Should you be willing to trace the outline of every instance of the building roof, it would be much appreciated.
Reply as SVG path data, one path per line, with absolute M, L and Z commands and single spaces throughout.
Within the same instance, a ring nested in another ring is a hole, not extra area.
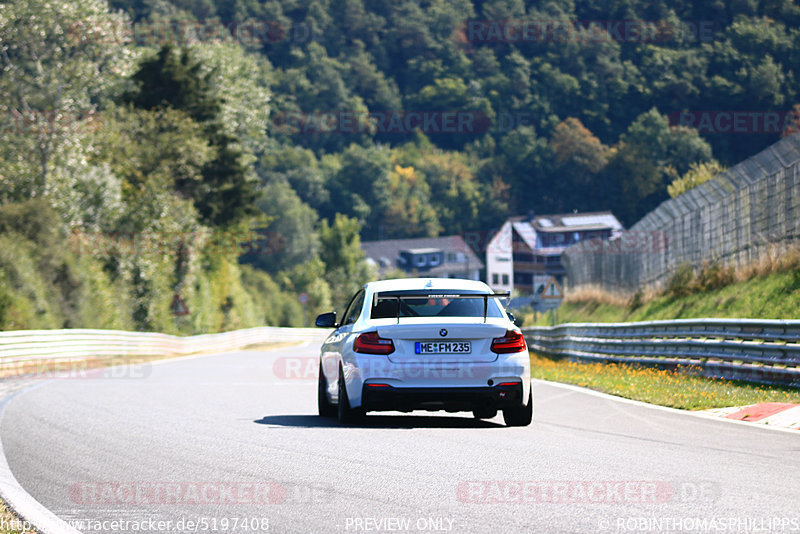
M 432 247 L 426 248 L 409 248 L 404 250 L 412 254 L 429 254 L 438 252 L 443 250 L 442 248 Z
M 581 231 L 609 229 L 613 231 L 619 231 L 623 229 L 622 225 L 616 217 L 609 211 L 578 213 L 548 215 L 518 216 L 510 219 L 524 240 L 524 234 L 518 230 L 519 227 L 528 226 L 540 232 L 551 233 L 558 232 Z
M 527 246 L 532 249 L 536 249 L 536 233 L 530 224 L 523 222 L 513 222 L 512 225 L 513 229 L 517 232 L 524 241 Z
M 433 274 L 451 272 L 455 266 L 467 266 L 471 269 L 478 269 L 483 268 L 483 262 L 475 254 L 460 235 L 429 238 L 392 239 L 388 240 L 362 242 L 361 247 L 367 257 L 374 261 L 382 269 L 398 267 L 397 259 L 402 251 L 407 251 L 415 253 L 428 253 L 440 250 L 445 253 L 441 264 L 424 272 Z M 467 261 L 462 263 L 447 263 L 447 252 L 461 252 L 466 255 Z

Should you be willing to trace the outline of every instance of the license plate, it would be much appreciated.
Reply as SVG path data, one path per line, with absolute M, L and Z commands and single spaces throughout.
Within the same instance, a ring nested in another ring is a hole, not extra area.
M 415 342 L 415 354 L 467 354 L 471 353 L 471 343 L 469 342 L 447 341 Z

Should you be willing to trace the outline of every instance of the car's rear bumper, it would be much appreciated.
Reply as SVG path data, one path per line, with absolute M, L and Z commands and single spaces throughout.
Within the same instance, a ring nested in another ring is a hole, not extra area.
M 469 411 L 488 408 L 501 409 L 524 405 L 523 386 L 522 381 L 511 385 L 496 385 L 484 387 L 418 387 L 408 388 L 372 383 L 363 384 L 362 405 L 367 411 L 404 411 L 419 410 Z
M 345 381 L 351 406 L 358 407 L 364 404 L 362 396 L 370 383 L 382 383 L 395 390 L 394 394 L 386 392 L 385 396 L 398 397 L 400 401 L 393 401 L 394 405 L 402 404 L 416 406 L 421 404 L 414 399 L 422 395 L 433 395 L 432 399 L 423 398 L 424 402 L 435 403 L 438 391 L 444 400 L 456 396 L 452 402 L 447 402 L 447 406 L 473 404 L 470 393 L 480 401 L 487 399 L 505 402 L 505 398 L 495 399 L 492 393 L 498 384 L 509 382 L 521 383 L 523 400 L 527 401 L 530 388 L 530 356 L 526 350 L 520 353 L 502 354 L 493 362 L 456 363 L 442 362 L 420 362 L 398 363 L 390 362 L 385 356 L 363 355 L 357 354 L 352 360 L 343 362 Z M 463 402 L 461 396 L 468 396 L 468 402 Z

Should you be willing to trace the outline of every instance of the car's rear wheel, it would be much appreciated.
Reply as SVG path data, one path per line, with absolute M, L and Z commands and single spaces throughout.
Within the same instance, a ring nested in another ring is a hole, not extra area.
M 331 403 L 328 397 L 327 388 L 327 381 L 323 373 L 322 365 L 320 362 L 318 384 L 318 412 L 321 417 L 335 417 L 337 414 L 336 406 Z
M 529 395 L 529 399 L 527 405 L 503 409 L 503 417 L 507 426 L 526 426 L 531 425 L 533 413 L 533 406 L 532 389 Z
M 497 409 L 492 407 L 493 408 L 481 408 L 473 410 L 473 414 L 474 418 L 479 419 L 489 419 L 494 418 L 497 414 Z
M 340 366 L 338 385 L 338 403 L 337 412 L 339 423 L 352 423 L 361 419 L 364 414 L 364 410 L 360 408 L 351 408 L 344 381 L 344 374 L 342 369 Z

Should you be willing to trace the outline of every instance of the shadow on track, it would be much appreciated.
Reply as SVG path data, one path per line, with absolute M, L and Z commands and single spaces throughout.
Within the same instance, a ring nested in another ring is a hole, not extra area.
M 395 429 L 430 428 L 505 428 L 505 425 L 485 420 L 476 419 L 468 417 L 399 415 L 368 415 L 358 422 L 346 425 L 339 423 L 336 419 L 323 417 L 316 415 L 270 415 L 253 421 L 257 424 L 301 428 L 343 428 L 347 427 L 362 428 Z

